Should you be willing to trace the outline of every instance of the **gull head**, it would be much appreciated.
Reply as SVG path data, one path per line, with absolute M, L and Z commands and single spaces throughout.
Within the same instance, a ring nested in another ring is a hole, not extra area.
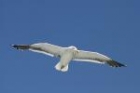
M 76 50 L 78 49 L 74 46 L 69 46 L 68 48 Z

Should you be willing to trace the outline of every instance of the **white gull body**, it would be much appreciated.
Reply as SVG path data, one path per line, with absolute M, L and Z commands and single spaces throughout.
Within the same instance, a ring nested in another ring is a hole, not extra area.
M 78 50 L 75 46 L 63 47 L 55 45 L 48 43 L 34 43 L 36 44 L 26 45 L 13 45 L 14 48 L 24 50 L 30 50 L 34 52 L 42 53 L 52 57 L 59 57 L 60 59 L 60 61 L 56 64 L 55 69 L 56 67 L 56 70 L 64 72 L 68 71 L 69 64 L 72 60 L 75 61 L 91 62 L 93 63 L 106 64 L 110 65 L 112 67 L 120 67 L 125 66 L 125 65 L 115 61 L 109 57 L 99 53 L 95 52 L 80 50 Z

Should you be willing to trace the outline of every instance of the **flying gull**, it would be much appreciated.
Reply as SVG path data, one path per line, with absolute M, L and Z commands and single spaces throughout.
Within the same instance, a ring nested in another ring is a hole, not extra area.
M 56 70 L 64 72 L 68 71 L 68 66 L 71 60 L 72 61 L 90 62 L 94 63 L 107 64 L 112 67 L 123 67 L 127 66 L 114 60 L 109 57 L 99 53 L 95 52 L 80 50 L 75 47 L 76 46 L 63 47 L 55 45 L 48 43 L 34 43 L 36 44 L 26 45 L 19 44 L 18 46 L 17 44 L 11 45 L 15 48 L 19 50 L 30 50 L 34 52 L 42 53 L 52 57 L 56 57 L 60 58 L 60 61 L 56 64 L 55 69 L 56 67 Z

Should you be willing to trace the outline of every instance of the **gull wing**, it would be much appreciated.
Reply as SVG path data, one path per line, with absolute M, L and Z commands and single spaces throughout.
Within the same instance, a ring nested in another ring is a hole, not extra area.
M 106 56 L 96 52 L 85 51 L 83 50 L 79 50 L 77 54 L 75 56 L 74 60 L 79 61 L 89 61 L 87 62 L 91 61 L 89 62 L 94 62 L 97 63 L 95 62 L 99 63 L 103 63 L 108 60 L 110 60 L 110 58 Z
M 38 43 L 30 45 L 29 51 L 30 50 L 34 52 L 42 53 L 48 55 L 52 57 L 57 56 L 55 57 L 60 57 L 62 53 L 64 50 L 64 48 L 56 45 L 54 45 L 47 43 Z
M 99 63 L 103 64 L 106 63 L 111 66 L 113 67 L 117 67 L 126 66 L 122 64 L 118 62 L 117 62 L 106 56 L 97 52 L 93 52 L 81 50 L 79 50 L 79 51 L 75 56 L 73 60 L 78 61 L 83 61 L 88 62 Z

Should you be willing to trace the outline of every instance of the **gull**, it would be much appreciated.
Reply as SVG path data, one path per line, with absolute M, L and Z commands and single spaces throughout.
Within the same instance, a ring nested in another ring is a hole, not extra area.
M 68 71 L 69 63 L 72 61 L 76 61 L 87 62 L 103 64 L 107 64 L 112 67 L 125 67 L 127 66 L 123 64 L 118 62 L 107 56 L 99 53 L 97 52 L 88 51 L 82 50 L 77 49 L 75 46 L 62 47 L 60 46 L 48 43 L 37 43 L 33 44 L 14 44 L 11 46 L 19 50 L 29 50 L 35 52 L 42 53 L 52 57 L 56 57 L 61 59 L 60 60 L 55 66 L 55 69 L 59 71 L 65 72 Z

